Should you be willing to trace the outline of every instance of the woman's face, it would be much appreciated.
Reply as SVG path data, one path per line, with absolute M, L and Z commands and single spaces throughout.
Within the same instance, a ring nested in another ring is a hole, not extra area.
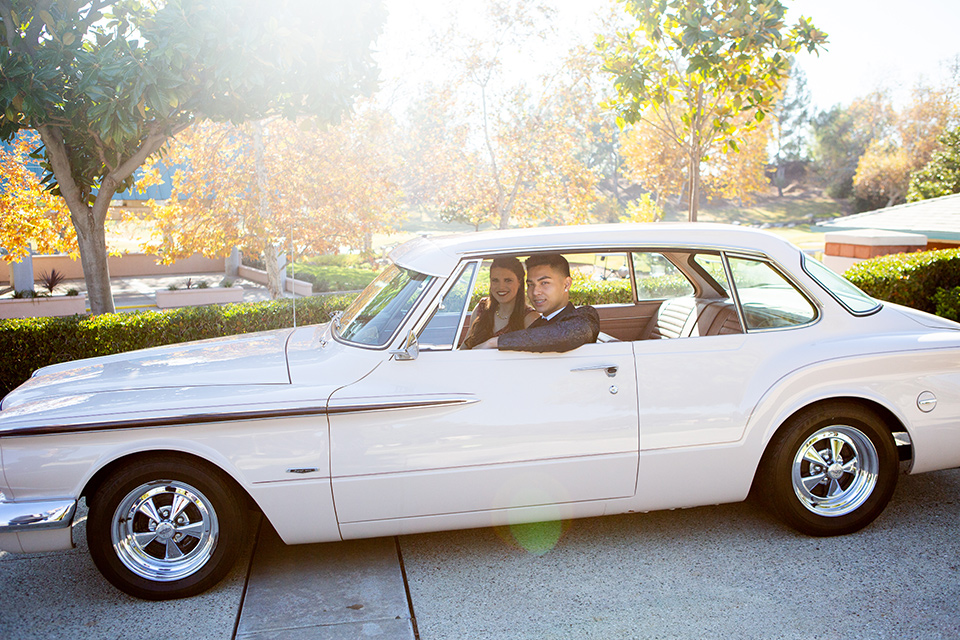
M 490 295 L 501 304 L 508 304 L 515 299 L 520 288 L 521 284 L 516 275 L 511 270 L 497 267 L 493 267 L 490 272 Z

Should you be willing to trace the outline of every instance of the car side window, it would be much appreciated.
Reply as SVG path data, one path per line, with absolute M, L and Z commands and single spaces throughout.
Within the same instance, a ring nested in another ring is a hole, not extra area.
M 629 259 L 627 253 L 589 253 L 587 254 L 566 254 L 574 283 L 571 290 L 571 302 L 578 306 L 588 304 L 592 306 L 614 304 L 628 304 L 632 302 L 632 293 L 630 279 Z
M 686 277 L 671 261 L 658 252 L 632 252 L 632 258 L 634 273 L 636 280 L 636 292 L 638 301 L 653 300 L 660 300 L 679 297 L 690 296 L 694 294 L 694 288 Z
M 447 291 L 440 303 L 434 311 L 430 319 L 418 337 L 418 347 L 424 351 L 447 350 L 452 349 L 462 324 L 465 307 L 469 297 L 470 290 L 477 264 L 472 262 L 464 266 L 452 287 Z
M 743 313 L 743 317 L 748 330 L 756 330 L 795 327 L 810 323 L 817 318 L 817 307 L 770 264 L 764 261 L 737 257 L 729 257 L 730 268 Z

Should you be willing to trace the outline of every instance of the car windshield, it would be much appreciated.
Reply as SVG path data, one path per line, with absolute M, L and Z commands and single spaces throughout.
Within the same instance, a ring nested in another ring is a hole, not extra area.
M 337 328 L 339 337 L 345 340 L 369 346 L 383 346 L 387 344 L 404 319 L 433 280 L 434 277 L 393 265 L 385 269 L 354 301 L 345 311 Z
M 803 264 L 805 271 L 836 299 L 851 312 L 858 315 L 870 314 L 880 308 L 880 303 L 866 294 L 849 281 L 834 272 L 817 260 L 805 255 Z

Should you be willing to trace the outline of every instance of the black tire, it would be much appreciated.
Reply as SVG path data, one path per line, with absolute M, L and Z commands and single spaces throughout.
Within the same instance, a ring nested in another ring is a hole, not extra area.
M 87 527 L 87 540 L 92 558 L 99 571 L 117 588 L 133 596 L 148 600 L 162 600 L 188 597 L 205 591 L 221 580 L 234 564 L 245 537 L 243 504 L 229 480 L 219 471 L 168 454 L 148 460 L 140 459 L 120 467 L 99 486 L 90 504 Z
M 870 410 L 857 404 L 836 402 L 816 406 L 797 414 L 785 423 L 770 444 L 762 462 L 755 490 L 788 525 L 805 534 L 816 536 L 833 536 L 853 533 L 868 525 L 883 511 L 893 494 L 899 472 L 899 460 L 893 436 L 884 423 Z

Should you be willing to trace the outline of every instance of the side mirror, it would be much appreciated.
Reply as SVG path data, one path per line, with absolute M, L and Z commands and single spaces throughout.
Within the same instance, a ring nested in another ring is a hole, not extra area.
M 406 361 L 415 360 L 419 354 L 419 348 L 416 335 L 414 333 L 412 329 L 408 335 L 404 345 L 404 348 L 399 350 L 391 350 L 389 353 L 394 356 L 397 361 Z

